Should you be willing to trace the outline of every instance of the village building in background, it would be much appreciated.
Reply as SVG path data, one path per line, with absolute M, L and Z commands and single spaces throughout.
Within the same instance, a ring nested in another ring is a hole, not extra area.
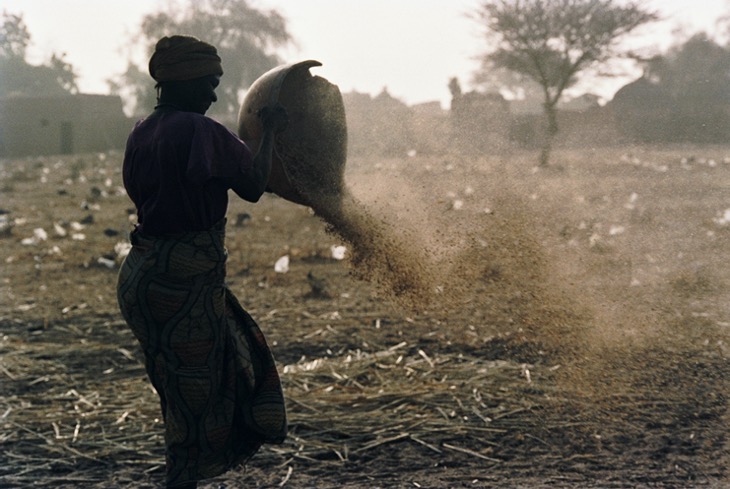
M 449 108 L 436 101 L 408 105 L 389 94 L 386 88 L 375 96 L 354 91 L 343 94 L 348 126 L 348 155 L 395 157 L 410 155 L 435 155 L 456 152 L 469 155 L 498 154 L 521 149 L 536 150 L 544 130 L 544 117 L 540 100 L 532 98 L 508 100 L 497 92 L 463 91 L 455 78 L 449 85 L 452 97 Z M 601 104 L 598 95 L 588 94 L 561 102 L 557 114 L 560 130 L 555 140 L 555 148 L 605 147 L 623 144 L 661 144 L 665 143 L 726 144 L 730 142 L 730 91 L 717 94 L 701 92 L 697 95 L 672 94 L 645 75 L 622 87 L 609 102 Z M 120 96 L 87 94 L 31 95 L 14 94 L 0 98 L 0 158 L 99 152 L 123 148 L 135 119 L 125 115 Z M 235 128 L 235 116 L 222 114 L 212 116 L 230 128 Z
M 462 91 L 458 79 L 452 79 L 449 84 L 451 95 L 450 107 L 444 108 L 437 102 L 409 106 L 390 96 L 385 89 L 375 97 L 355 92 L 344 94 L 348 125 L 348 151 L 350 155 L 401 156 L 408 154 L 434 155 L 457 151 L 465 155 L 500 154 L 516 150 L 538 150 L 544 137 L 545 121 L 541 99 L 533 97 L 507 100 L 498 92 Z M 557 108 L 558 133 L 554 140 L 555 148 L 596 148 L 637 144 L 730 144 L 730 88 L 691 91 L 681 90 L 671 91 L 645 73 L 617 91 L 613 99 L 604 103 L 597 95 L 589 93 L 561 102 Z
M 132 123 L 123 111 L 121 97 L 115 96 L 88 94 L 43 95 L 11 95 L 0 98 L 0 157 L 4 158 L 94 152 L 123 148 Z

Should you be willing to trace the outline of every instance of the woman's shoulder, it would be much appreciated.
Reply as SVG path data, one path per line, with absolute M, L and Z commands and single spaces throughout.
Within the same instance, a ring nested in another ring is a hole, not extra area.
M 211 118 L 201 114 L 193 112 L 179 111 L 165 111 L 160 113 L 156 112 L 137 123 L 137 128 L 144 127 L 156 127 L 157 129 L 177 131 L 188 133 L 201 130 L 208 132 L 213 131 L 227 130 L 223 125 Z
M 171 117 L 169 121 L 172 125 L 183 126 L 187 126 L 189 129 L 197 131 L 203 131 L 207 133 L 221 133 L 226 135 L 226 136 L 235 134 L 224 125 L 218 121 L 208 116 L 193 112 L 177 111 L 173 113 L 170 113 Z
M 217 146 L 222 145 L 226 146 L 231 145 L 235 146 L 243 143 L 238 136 L 221 123 L 209 117 L 199 113 L 180 111 L 166 111 L 161 113 L 154 113 L 138 123 L 133 132 L 135 138 L 142 138 L 153 137 L 158 140 L 179 141 L 205 141 L 209 143 L 213 143 Z
M 200 131 L 209 136 L 213 136 L 225 140 L 232 140 L 237 143 L 241 142 L 239 137 L 230 129 L 220 122 L 205 115 L 194 113 L 189 113 L 191 117 L 191 120 L 196 131 Z

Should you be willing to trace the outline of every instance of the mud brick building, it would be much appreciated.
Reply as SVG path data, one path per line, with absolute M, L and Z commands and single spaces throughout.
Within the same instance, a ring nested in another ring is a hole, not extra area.
M 0 158 L 5 158 L 104 151 L 122 148 L 133 122 L 124 115 L 121 98 L 115 96 L 88 94 L 69 94 L 67 95 L 41 96 L 15 95 L 0 98 Z

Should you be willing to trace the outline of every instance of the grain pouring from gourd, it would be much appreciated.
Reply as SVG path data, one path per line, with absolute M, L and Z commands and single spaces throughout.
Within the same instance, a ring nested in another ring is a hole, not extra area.
M 269 186 L 274 193 L 293 202 L 311 207 L 329 226 L 329 230 L 350 245 L 353 274 L 372 283 L 382 295 L 442 325 L 448 324 L 450 314 L 461 309 L 475 311 L 473 322 L 489 324 L 495 318 L 508 318 L 494 328 L 505 328 L 518 339 L 537 338 L 541 350 L 564 362 L 558 382 L 566 389 L 602 397 L 615 386 L 595 381 L 599 372 L 603 376 L 627 348 L 636 348 L 643 340 L 653 341 L 661 327 L 657 317 L 623 305 L 619 307 L 579 281 L 565 280 L 579 261 L 573 248 L 565 255 L 545 247 L 546 231 L 537 220 L 531 202 L 523 197 L 533 192 L 530 182 L 503 175 L 504 169 L 477 168 L 461 175 L 450 174 L 451 182 L 484 174 L 478 184 L 490 211 L 467 213 L 455 206 L 445 212 L 433 195 L 443 195 L 448 187 L 438 177 L 418 182 L 418 173 L 402 164 L 402 174 L 370 173 L 367 182 L 375 182 L 377 199 L 362 200 L 360 180 L 346 182 L 347 128 L 343 101 L 338 87 L 308 72 L 320 62 L 307 61 L 274 69 L 255 82 L 240 109 L 239 136 L 256 148 L 261 132 L 256 111 L 279 102 L 289 113 L 289 126 L 277 136 Z M 628 330 L 640 323 L 643 334 Z M 530 383 L 529 371 L 523 373 Z
M 344 176 L 347 156 L 347 125 L 343 99 L 338 87 L 322 77 L 312 75 L 309 70 L 322 64 L 318 61 L 310 60 L 277 67 L 259 77 L 251 86 L 241 106 L 238 121 L 238 135 L 252 147 L 257 147 L 263 132 L 257 114 L 261 108 L 279 103 L 287 110 L 289 121 L 287 128 L 277 135 L 268 190 L 291 202 L 308 206 L 328 224 L 329 230 L 350 245 L 351 251 L 350 261 L 356 274 L 375 283 L 397 298 L 412 305 L 429 300 L 436 288 L 421 251 L 413 247 L 407 233 L 373 214 L 355 198 L 346 184 Z

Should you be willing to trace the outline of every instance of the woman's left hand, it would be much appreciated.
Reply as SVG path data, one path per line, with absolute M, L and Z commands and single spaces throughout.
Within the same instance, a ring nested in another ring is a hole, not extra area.
M 285 130 L 288 125 L 289 121 L 288 113 L 282 105 L 278 103 L 272 106 L 267 106 L 260 109 L 257 114 L 262 123 L 264 131 L 272 131 L 276 133 L 279 133 Z

